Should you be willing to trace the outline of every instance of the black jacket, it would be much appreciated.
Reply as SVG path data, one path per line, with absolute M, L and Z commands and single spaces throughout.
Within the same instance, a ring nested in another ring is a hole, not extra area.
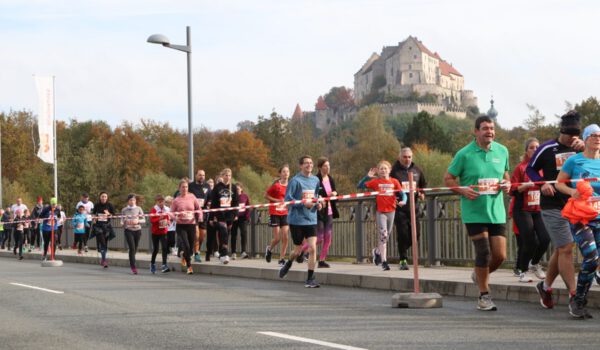
M 328 211 L 329 205 L 331 205 L 332 211 L 333 219 L 339 218 L 339 213 L 336 206 L 336 201 L 323 201 L 323 207 L 318 213 L 318 221 L 325 221 L 328 215 Z M 324 197 L 328 197 L 322 182 L 323 178 L 319 171 L 318 176 L 320 183 L 319 196 Z M 336 191 L 337 192 L 334 179 L 330 174 L 328 176 L 332 191 Z
M 421 169 L 412 162 L 408 168 L 404 166 L 397 160 L 392 167 L 390 175 L 391 177 L 396 179 L 402 185 L 403 182 L 408 182 L 408 173 L 411 172 L 413 173 L 413 178 L 416 183 L 417 188 L 421 189 L 427 187 L 427 183 L 424 175 Z M 409 213 L 410 211 L 410 202 L 407 196 L 407 205 L 400 207 L 399 205 L 396 210 L 400 210 Z M 415 194 L 415 204 L 418 200 L 418 190 Z M 418 205 L 417 208 L 418 211 Z

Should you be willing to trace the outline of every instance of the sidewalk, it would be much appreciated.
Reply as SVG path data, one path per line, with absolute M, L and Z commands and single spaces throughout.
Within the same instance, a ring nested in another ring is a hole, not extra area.
M 331 285 L 339 286 L 409 292 L 413 290 L 413 276 L 412 265 L 410 271 L 399 271 L 397 265 L 391 266 L 393 270 L 384 272 L 381 268 L 371 264 L 333 263 L 329 269 L 317 268 L 315 272 L 318 281 L 324 286 Z M 421 292 L 436 292 L 447 296 L 475 297 L 479 295 L 476 287 L 470 278 L 472 269 L 456 267 L 443 267 L 427 268 L 419 266 Z M 202 254 L 203 263 L 192 263 L 195 274 L 208 274 L 237 277 L 278 280 L 279 267 L 275 258 L 270 264 L 262 258 L 239 260 L 232 260 L 228 265 L 224 265 L 214 258 L 209 262 L 205 262 Z M 500 270 L 492 273 L 490 284 L 492 297 L 496 300 L 520 301 L 540 303 L 535 287 L 536 281 L 532 283 L 519 283 L 510 270 Z M 98 252 L 91 250 L 83 256 L 77 256 L 76 251 L 68 249 L 57 252 L 57 260 L 61 260 L 66 264 L 74 263 L 99 264 Z M 285 279 L 286 281 L 303 282 L 306 278 L 306 263 L 302 264 L 295 263 Z M 109 251 L 109 266 L 129 267 L 128 253 Z M 555 300 L 560 305 L 568 305 L 568 293 L 560 277 L 555 283 L 554 290 Z M 139 252 L 136 256 L 139 274 L 150 274 L 149 269 L 150 254 Z M 588 308 L 600 308 L 600 288 L 595 282 L 589 294 Z M 173 255 L 169 255 L 168 262 L 174 273 L 181 273 L 180 259 Z M 40 251 L 24 254 L 25 259 L 41 259 Z M 10 251 L 1 251 L 0 256 L 4 259 L 17 259 Z M 158 268 L 161 263 L 160 253 L 157 258 Z

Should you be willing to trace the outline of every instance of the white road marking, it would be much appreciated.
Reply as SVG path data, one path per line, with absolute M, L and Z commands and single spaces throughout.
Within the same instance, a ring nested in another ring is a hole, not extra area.
M 270 336 L 276 337 L 308 343 L 329 347 L 338 349 L 351 350 L 368 350 L 364 348 L 361 348 L 340 344 L 322 341 L 314 339 L 307 338 L 294 336 L 281 333 L 273 332 L 257 332 L 257 333 Z
M 15 282 L 9 284 L 13 285 L 28 288 L 38 290 L 56 294 L 64 294 L 64 292 L 63 291 L 59 291 L 43 288 L 29 285 L 18 283 L 13 283 Z

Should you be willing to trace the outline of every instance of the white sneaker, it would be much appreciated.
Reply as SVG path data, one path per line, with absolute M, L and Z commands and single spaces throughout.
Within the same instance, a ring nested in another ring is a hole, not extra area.
M 496 305 L 494 304 L 490 295 L 486 294 L 487 295 L 480 296 L 478 300 L 478 302 L 477 309 L 483 311 L 496 311 L 497 309 Z
M 222 264 L 228 264 L 230 260 L 228 256 L 223 256 L 219 258 L 219 259 Z
M 213 255 L 215 258 L 220 258 L 220 255 L 218 251 L 215 251 Z
M 529 272 L 522 272 L 519 278 L 519 282 L 524 283 L 528 283 L 533 282 L 533 278 L 531 276 Z
M 240 256 L 241 259 L 246 259 L 248 258 L 248 254 L 246 252 L 242 252 Z
M 546 278 L 546 275 L 541 265 L 539 264 L 531 265 L 530 263 L 529 268 L 529 272 L 533 273 L 538 279 L 543 280 Z
M 237 257 L 235 253 L 234 252 L 231 256 L 231 258 L 232 260 L 236 260 Z

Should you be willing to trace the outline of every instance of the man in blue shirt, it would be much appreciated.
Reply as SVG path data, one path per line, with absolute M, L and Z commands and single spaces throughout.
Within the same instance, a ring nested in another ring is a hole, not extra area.
M 321 207 L 321 203 L 313 200 L 318 197 L 319 187 L 319 180 L 316 176 L 312 175 L 313 165 L 313 161 L 310 156 L 306 155 L 299 158 L 300 172 L 289 181 L 286 191 L 285 201 L 304 200 L 304 202 L 289 205 L 288 212 L 288 222 L 290 226 L 290 232 L 294 246 L 294 250 L 290 255 L 289 259 L 281 269 L 278 277 L 283 278 L 287 274 L 295 258 L 302 254 L 302 246 L 304 239 L 308 244 L 309 259 L 308 262 L 308 276 L 305 285 L 308 288 L 318 288 L 319 286 L 314 277 L 314 271 L 316 264 L 316 244 L 317 238 L 316 234 L 317 216 L 317 212 Z

